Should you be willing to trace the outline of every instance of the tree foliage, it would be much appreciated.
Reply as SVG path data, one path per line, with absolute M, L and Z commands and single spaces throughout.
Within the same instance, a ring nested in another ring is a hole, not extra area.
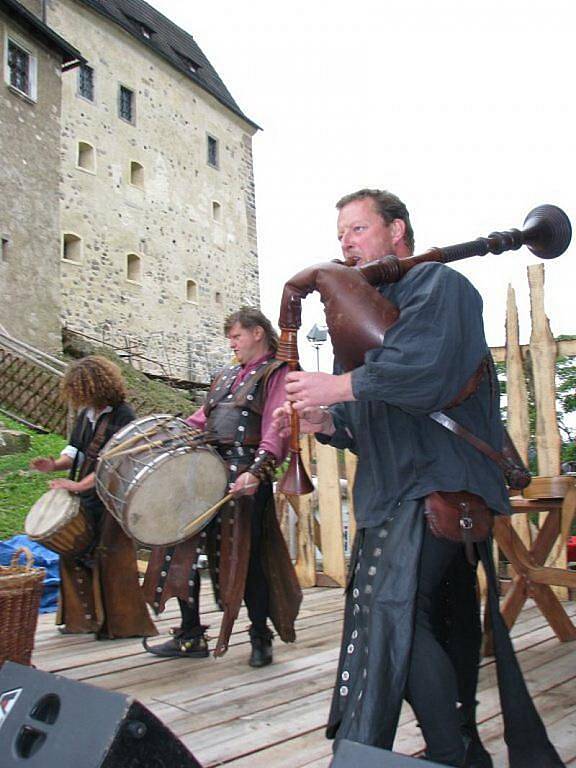
M 559 428 L 562 440 L 561 462 L 576 461 L 576 430 L 566 418 L 568 414 L 576 413 L 576 357 L 561 356 L 556 361 L 556 392 L 557 396 L 556 409 Z M 524 361 L 524 370 L 528 394 L 531 466 L 534 462 L 535 454 L 536 412 L 532 363 L 529 354 Z M 498 362 L 496 366 L 502 394 L 506 394 L 506 366 L 504 362 Z M 558 337 L 557 341 L 576 339 L 576 336 L 563 335 Z M 507 420 L 507 408 L 503 405 L 502 410 L 503 421 Z

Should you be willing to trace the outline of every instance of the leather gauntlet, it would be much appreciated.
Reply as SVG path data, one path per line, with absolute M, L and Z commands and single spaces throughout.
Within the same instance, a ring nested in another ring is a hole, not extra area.
M 247 471 L 249 472 L 260 480 L 267 480 L 272 481 L 274 478 L 276 466 L 276 458 L 273 453 L 261 449 L 257 451 L 256 457 L 253 463 L 248 467 Z

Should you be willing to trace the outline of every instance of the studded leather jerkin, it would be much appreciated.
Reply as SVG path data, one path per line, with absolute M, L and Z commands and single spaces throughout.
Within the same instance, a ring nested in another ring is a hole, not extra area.
M 257 446 L 261 438 L 261 420 L 264 404 L 264 395 L 267 380 L 283 363 L 267 360 L 254 367 L 240 385 L 232 392 L 233 385 L 240 371 L 240 366 L 226 368 L 215 380 L 207 397 L 204 409 L 207 419 L 206 430 L 215 436 L 213 442 L 220 445 Z

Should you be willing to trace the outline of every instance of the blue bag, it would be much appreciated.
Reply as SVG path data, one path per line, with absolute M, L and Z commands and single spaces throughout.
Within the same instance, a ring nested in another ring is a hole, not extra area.
M 40 613 L 56 612 L 57 608 L 60 581 L 59 568 L 59 555 L 48 549 L 38 542 L 30 540 L 26 535 L 16 535 L 5 541 L 0 541 L 0 565 L 10 565 L 14 552 L 22 547 L 26 547 L 31 551 L 34 558 L 33 567 L 41 567 L 46 569 L 44 587 L 40 607 Z M 19 564 L 26 564 L 26 557 L 21 554 L 19 560 Z

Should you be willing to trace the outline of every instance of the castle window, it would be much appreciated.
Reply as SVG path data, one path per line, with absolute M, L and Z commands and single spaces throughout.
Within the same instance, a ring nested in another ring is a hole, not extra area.
M 85 64 L 81 64 L 78 69 L 78 87 L 77 94 L 87 100 L 93 102 L 94 100 L 94 69 Z
M 82 239 L 74 233 L 64 233 L 62 239 L 62 260 L 79 264 L 82 260 Z
M 89 172 L 94 173 L 96 172 L 96 156 L 94 147 L 90 144 L 86 142 L 80 141 L 78 144 L 77 167 Z
M 186 281 L 186 301 L 194 303 L 197 303 L 198 299 L 198 285 L 194 280 L 190 279 Z
M 15 90 L 31 99 L 36 100 L 37 63 L 36 58 L 27 50 L 23 46 L 8 37 L 7 39 L 5 68 L 6 74 L 6 82 Z
M 136 161 L 130 161 L 130 184 L 144 190 L 144 169 L 143 165 Z
M 183 64 L 187 69 L 193 73 L 195 73 L 200 69 L 200 65 L 199 65 L 193 60 L 187 56 L 179 53 L 180 58 Z
M 137 254 L 131 253 L 126 256 L 126 276 L 127 280 L 137 283 L 141 283 L 142 273 L 142 260 Z
M 211 167 L 218 168 L 219 166 L 219 153 L 218 140 L 214 137 L 208 134 L 207 137 L 207 162 Z
M 5 234 L 0 237 L 0 262 L 4 262 L 8 261 L 9 239 Z
M 135 108 L 134 101 L 135 103 L 134 93 L 132 90 L 120 84 L 119 89 L 119 94 L 118 113 L 120 118 L 130 123 L 134 124 L 135 120 Z
M 214 221 L 220 223 L 222 219 L 222 208 L 220 203 L 216 201 L 212 201 L 212 217 Z
M 215 294 L 215 302 L 217 305 L 221 305 L 222 303 L 222 296 L 221 292 L 217 291 Z

